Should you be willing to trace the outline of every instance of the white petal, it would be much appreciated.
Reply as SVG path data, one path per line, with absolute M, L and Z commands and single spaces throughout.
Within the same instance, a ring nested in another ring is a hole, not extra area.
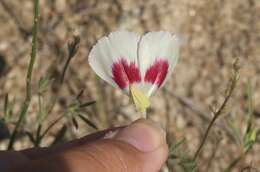
M 138 41 L 140 40 L 140 36 L 134 33 L 129 32 L 125 31 L 116 31 L 109 34 L 108 37 L 104 37 L 100 39 L 90 52 L 89 57 L 89 63 L 92 68 L 96 73 L 97 75 L 107 82 L 115 87 L 118 87 L 114 80 L 113 81 L 112 67 L 113 63 L 117 61 L 120 57 L 124 59 L 128 62 L 135 62 L 137 65 L 137 51 Z
M 180 40 L 179 39 L 176 35 L 172 35 L 171 33 L 167 32 L 159 31 L 161 32 L 150 32 L 141 37 L 141 40 L 139 44 L 138 51 L 138 61 L 142 79 L 144 79 L 145 75 L 146 71 L 151 67 L 158 58 L 160 59 L 167 60 L 169 64 L 168 72 L 165 79 L 162 84 L 163 85 L 167 79 L 171 74 L 175 65 L 176 65 L 178 59 L 179 53 Z M 152 94 L 158 87 L 157 85 L 144 82 L 144 80 L 143 81 L 143 86 L 145 89 L 147 96 L 151 96 Z

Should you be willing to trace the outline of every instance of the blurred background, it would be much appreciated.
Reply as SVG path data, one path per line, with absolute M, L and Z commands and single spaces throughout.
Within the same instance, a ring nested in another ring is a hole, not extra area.
M 41 0 L 40 5 L 40 17 L 38 54 L 33 74 L 33 95 L 31 105 L 26 119 L 23 123 L 15 146 L 16 150 L 34 146 L 46 146 L 86 135 L 99 129 L 127 124 L 139 117 L 128 97 L 97 78 L 88 64 L 87 58 L 89 51 L 99 38 L 117 29 L 127 29 L 141 34 L 150 31 L 166 30 L 183 36 L 185 42 L 181 48 L 180 59 L 171 78 L 164 87 L 151 98 L 152 105 L 148 113 L 152 119 L 161 123 L 169 131 L 169 143 L 177 145 L 173 152 L 172 160 L 167 163 L 169 171 L 185 171 L 181 163 L 194 155 L 209 123 L 213 116 L 210 110 L 210 106 L 218 108 L 225 97 L 224 93 L 232 73 L 232 62 L 239 56 L 241 68 L 239 80 L 232 96 L 223 114 L 217 121 L 213 128 L 202 152 L 197 161 L 197 171 L 224 172 L 235 160 L 239 161 L 231 168 L 235 171 L 260 171 L 260 151 L 259 136 L 250 150 L 245 153 L 245 135 L 250 119 L 253 127 L 259 128 L 260 118 L 260 0 L 181 0 L 58 0 Z M 31 50 L 33 11 L 33 0 L 0 0 L 0 150 L 7 149 L 8 139 L 18 118 L 19 112 L 26 93 L 25 78 Z M 61 75 L 68 57 L 68 43 L 72 42 L 76 34 L 81 40 L 75 56 L 71 59 L 62 85 L 58 79 Z M 53 123 L 55 123 L 40 142 L 35 143 L 35 139 L 40 130 L 45 131 Z M 187 161 L 186 166 L 192 166 L 194 162 Z

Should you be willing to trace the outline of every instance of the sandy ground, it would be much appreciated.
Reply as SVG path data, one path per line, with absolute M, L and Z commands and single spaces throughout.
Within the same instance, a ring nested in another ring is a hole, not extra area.
M 94 72 L 90 70 L 87 60 L 88 52 L 98 39 L 116 29 L 124 29 L 141 33 L 149 31 L 166 30 L 180 35 L 184 38 L 185 42 L 181 50 L 180 60 L 169 82 L 165 85 L 164 90 L 159 90 L 152 99 L 152 106 L 149 112 L 150 117 L 166 126 L 172 134 L 171 139 L 176 142 L 184 137 L 188 140 L 184 146 L 190 156 L 194 153 L 212 116 L 209 109 L 210 104 L 217 107 L 223 100 L 223 94 L 231 75 L 233 60 L 239 56 L 241 65 L 240 79 L 231 100 L 222 117 L 212 131 L 198 164 L 198 171 L 222 171 L 236 158 L 241 154 L 241 147 L 224 128 L 230 128 L 227 121 L 232 121 L 233 125 L 244 133 L 246 126 L 246 121 L 248 112 L 247 85 L 251 84 L 253 92 L 253 103 L 254 125 L 260 127 L 260 78 L 260 0 L 193 0 L 160 0 L 60 0 L 46 0 L 41 2 L 39 37 L 39 50 L 33 76 L 34 95 L 28 117 L 24 125 L 25 130 L 36 130 L 33 121 L 37 117 L 37 83 L 40 77 L 48 75 L 54 77 L 60 74 L 67 57 L 67 43 L 75 33 L 80 36 L 81 42 L 76 56 L 72 61 L 66 74 L 63 88 L 52 86 L 44 96 L 44 100 L 48 102 L 52 96 L 58 96 L 58 102 L 48 120 L 52 120 L 64 113 L 64 108 L 74 100 L 80 90 L 85 89 L 82 99 L 86 101 L 97 100 L 97 104 L 86 109 L 90 119 L 96 123 L 100 128 L 125 124 L 139 117 L 130 103 L 128 97 L 105 83 L 96 79 Z M 3 109 L 4 96 L 8 93 L 13 105 L 14 114 L 17 114 L 25 94 L 25 79 L 30 50 L 33 5 L 31 0 L 2 0 L 0 4 L 0 98 L 1 105 L 0 109 Z M 248 165 L 260 170 L 260 146 L 258 142 L 249 153 L 238 164 L 235 171 L 240 171 Z M 85 135 L 93 130 L 82 124 L 79 130 L 70 129 L 68 139 Z M 17 149 L 21 149 L 30 145 L 27 139 L 21 139 L 16 145 Z M 207 170 L 207 165 L 214 150 L 216 150 L 215 156 Z M 48 144 L 54 135 L 50 135 L 43 144 Z M 189 102 L 189 107 L 182 103 L 183 99 Z M 6 146 L 2 143 L 1 148 Z M 11 129 L 13 125 L 8 125 Z

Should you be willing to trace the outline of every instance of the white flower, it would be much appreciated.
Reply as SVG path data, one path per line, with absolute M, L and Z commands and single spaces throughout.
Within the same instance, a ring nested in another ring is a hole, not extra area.
M 138 110 L 145 113 L 147 107 L 150 105 L 149 98 L 155 91 L 163 85 L 172 72 L 177 62 L 179 54 L 180 41 L 178 37 L 168 32 L 149 32 L 142 36 L 138 35 L 138 34 L 125 31 L 117 31 L 111 33 L 106 37 L 100 39 L 90 52 L 89 57 L 89 64 L 99 77 L 115 87 L 119 88 L 131 96 Z

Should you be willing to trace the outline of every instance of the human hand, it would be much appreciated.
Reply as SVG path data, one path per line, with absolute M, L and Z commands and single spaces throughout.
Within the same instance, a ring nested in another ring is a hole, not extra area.
M 128 126 L 111 129 L 92 134 L 83 138 L 79 139 L 50 148 L 34 148 L 21 151 L 4 151 L 0 152 L 0 171 L 3 172 L 60 172 L 158 172 L 165 161 L 166 161 L 168 153 L 168 148 L 166 142 L 165 132 L 153 122 L 145 119 L 141 119 L 136 121 Z

